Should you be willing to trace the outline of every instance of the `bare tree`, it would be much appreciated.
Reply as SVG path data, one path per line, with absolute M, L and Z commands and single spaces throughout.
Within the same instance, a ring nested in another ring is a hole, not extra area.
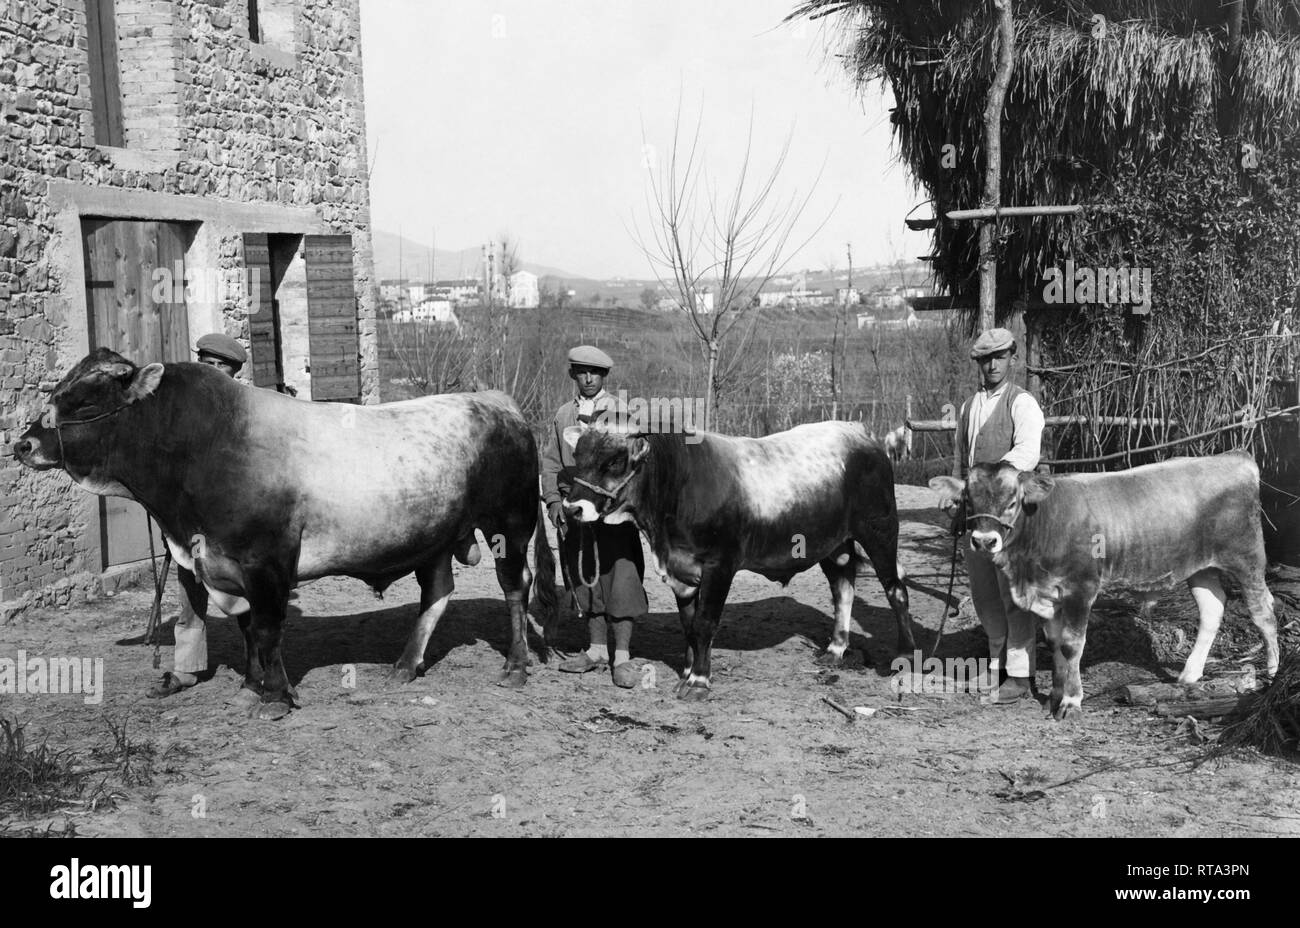
M 443 324 L 423 322 L 398 322 L 387 320 L 388 338 L 405 382 L 419 394 L 437 394 L 471 389 L 473 385 L 470 377 L 471 349 L 458 327 Z
M 700 145 L 702 113 L 688 142 L 683 139 L 680 100 L 667 159 L 658 167 L 648 158 L 647 216 L 648 236 L 635 224 L 634 235 L 661 285 L 674 294 L 689 317 L 693 333 L 707 366 L 704 428 L 711 428 L 718 388 L 731 375 L 757 320 L 757 294 L 819 230 L 826 220 L 796 247 L 791 248 L 791 235 L 802 217 L 820 174 L 806 195 L 783 197 L 776 186 L 790 148 L 788 134 L 771 170 L 755 183 L 750 177 L 753 149 L 753 118 L 751 114 L 743 158 L 730 192 L 720 191 L 705 170 Z M 722 342 L 745 318 L 750 317 L 730 364 L 720 366 Z M 711 312 L 706 302 L 709 291 L 715 297 Z M 654 151 L 646 142 L 643 127 L 643 151 Z

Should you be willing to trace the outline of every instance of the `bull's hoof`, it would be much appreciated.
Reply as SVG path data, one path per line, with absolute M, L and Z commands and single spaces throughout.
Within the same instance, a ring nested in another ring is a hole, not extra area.
M 698 679 L 694 680 L 687 678 L 680 681 L 675 690 L 675 695 L 677 699 L 688 702 L 697 702 L 707 700 L 710 694 L 710 689 L 707 683 Z
M 389 682 L 398 685 L 404 685 L 413 681 L 418 677 L 418 668 L 412 668 L 406 667 L 400 664 L 396 664 L 388 671 L 387 678 Z
M 520 688 L 526 686 L 528 674 L 524 667 L 507 668 L 502 672 L 497 685 L 507 688 Z
M 843 652 L 837 653 L 830 648 L 816 656 L 814 663 L 818 666 L 826 668 L 838 669 L 844 666 L 844 657 Z
M 291 707 L 284 702 L 277 701 L 275 702 L 261 703 L 250 708 L 248 714 L 250 718 L 263 721 L 275 721 L 283 718 L 291 712 Z
M 246 686 L 242 686 L 232 699 L 232 704 L 240 711 L 246 713 L 251 709 L 258 707 L 261 703 L 261 694 Z
M 1053 699 L 1051 703 L 1051 715 L 1058 722 L 1081 719 L 1083 715 L 1083 709 L 1077 701 L 1072 701 L 1067 699 L 1059 701 Z

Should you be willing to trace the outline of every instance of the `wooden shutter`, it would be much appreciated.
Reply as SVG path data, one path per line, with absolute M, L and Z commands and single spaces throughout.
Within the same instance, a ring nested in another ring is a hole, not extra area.
M 116 24 L 114 0 L 86 0 L 87 40 L 95 144 L 116 147 L 124 147 L 124 135 L 120 81 L 116 37 Z
M 108 347 L 140 366 L 155 362 L 192 361 L 184 289 L 185 228 L 180 224 L 163 222 L 87 219 L 82 222 L 87 297 L 92 345 Z
M 258 4 L 258 0 L 248 0 L 248 26 L 249 40 L 254 43 L 261 43 L 262 41 Z
M 274 302 L 274 289 L 268 235 L 261 233 L 247 233 L 243 237 L 245 267 L 250 273 L 249 286 L 250 297 L 254 302 L 250 309 L 258 310 L 249 316 L 252 377 L 255 386 L 279 389 L 283 384 L 278 334 L 278 316 Z
M 304 240 L 308 308 L 312 400 L 360 400 L 360 369 L 356 290 L 353 268 L 353 248 L 351 235 L 305 235 Z

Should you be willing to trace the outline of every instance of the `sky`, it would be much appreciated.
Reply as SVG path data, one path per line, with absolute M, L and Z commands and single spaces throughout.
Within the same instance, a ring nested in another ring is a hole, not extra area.
M 448 251 L 472 247 L 507 233 L 519 243 L 520 259 L 592 278 L 655 276 L 635 237 L 646 231 L 648 170 L 669 147 L 679 105 L 685 127 L 700 125 L 702 162 L 720 189 L 733 184 L 752 118 L 752 177 L 768 172 L 788 137 L 790 148 L 776 187 L 782 198 L 812 196 L 791 241 L 809 243 L 791 257 L 790 268 L 845 268 L 847 244 L 852 243 L 855 267 L 913 258 L 928 251 L 928 237 L 906 231 L 902 219 L 923 198 L 893 154 L 888 117 L 889 98 L 877 90 L 859 96 L 826 52 L 828 37 L 818 24 L 781 25 L 796 0 L 360 0 L 373 226 Z

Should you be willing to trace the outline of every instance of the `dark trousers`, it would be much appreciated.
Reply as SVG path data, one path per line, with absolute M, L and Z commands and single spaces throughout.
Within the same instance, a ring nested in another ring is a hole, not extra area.
M 611 619 L 637 618 L 648 613 L 648 603 L 643 585 L 644 561 L 639 535 L 633 523 L 612 524 L 570 522 L 560 546 L 579 609 L 586 615 L 603 615 Z

